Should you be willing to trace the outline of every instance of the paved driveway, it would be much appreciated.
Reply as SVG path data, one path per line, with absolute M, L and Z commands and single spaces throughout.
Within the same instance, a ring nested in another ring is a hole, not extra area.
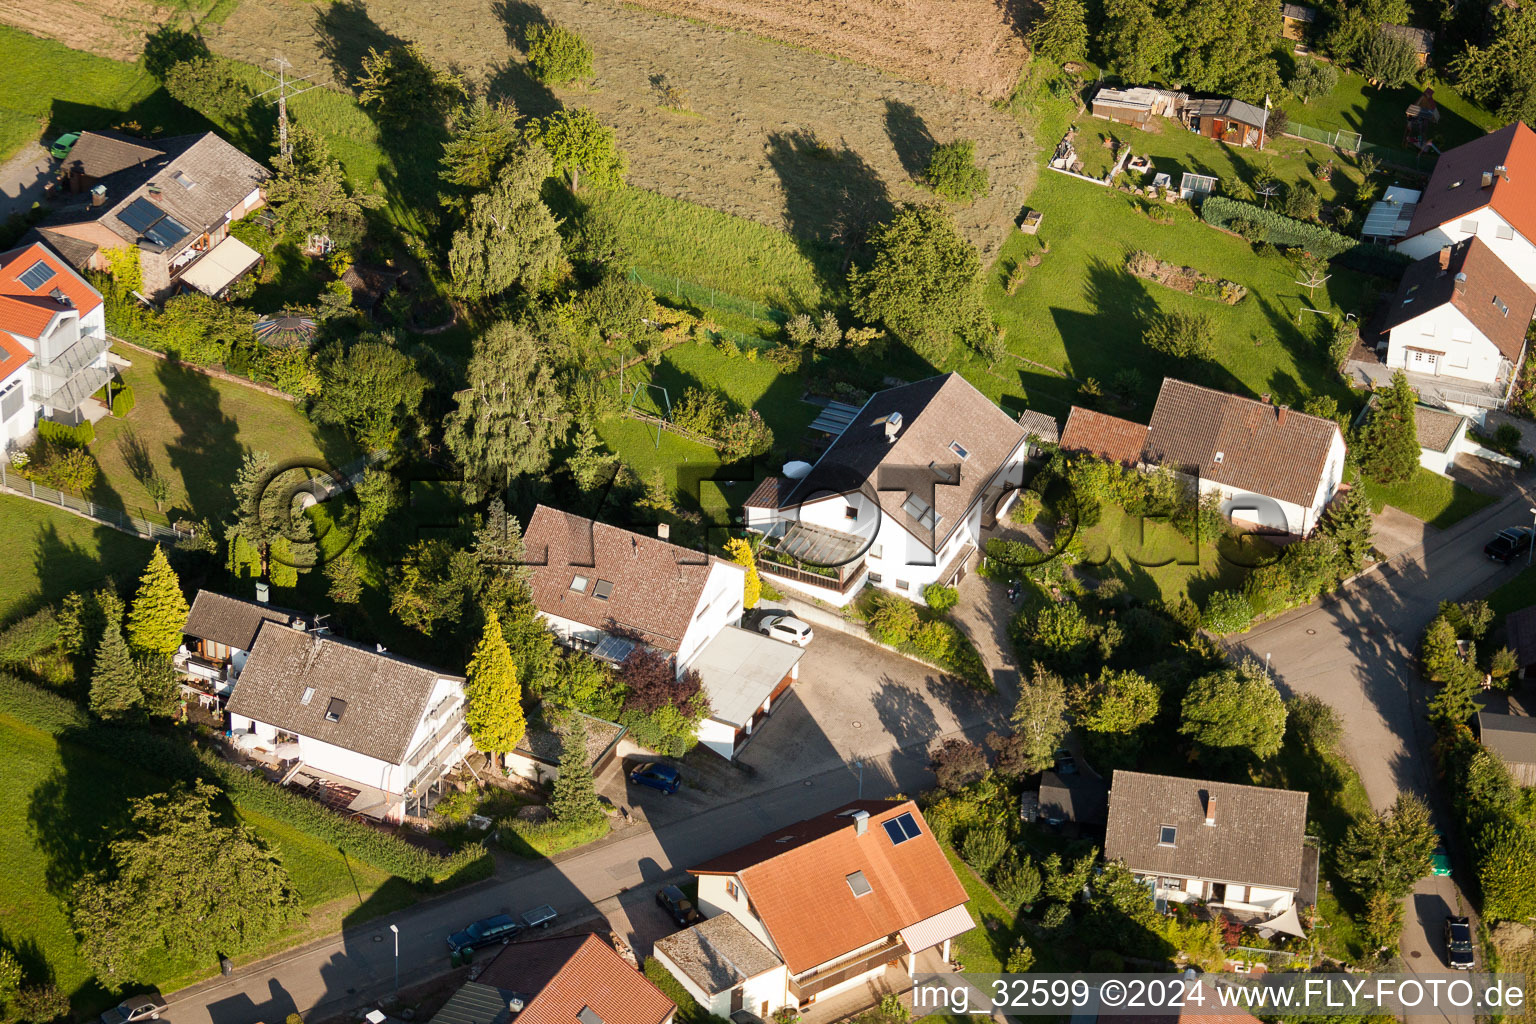
M 26 146 L 23 150 L 0 166 L 0 224 L 15 215 L 27 212 L 41 198 L 55 162 L 41 146 L 33 143 Z

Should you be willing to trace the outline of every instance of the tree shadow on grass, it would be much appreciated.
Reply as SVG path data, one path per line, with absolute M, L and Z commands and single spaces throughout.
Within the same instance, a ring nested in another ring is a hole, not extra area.
M 171 466 L 181 477 L 193 518 L 219 519 L 233 504 L 232 486 L 238 474 L 245 449 L 237 439 L 238 423 L 222 411 L 222 396 L 209 377 L 170 359 L 156 361 L 155 372 L 162 389 L 168 413 L 180 432 L 180 436 L 166 446 Z
M 32 542 L 34 572 L 39 582 L 38 605 L 56 602 L 72 591 L 88 591 L 110 582 L 124 582 L 137 579 L 149 559 L 150 547 L 148 542 L 102 525 L 93 528 L 94 550 L 60 535 L 57 525 L 51 522 L 39 527 Z M 80 522 L 64 512 L 58 512 L 72 522 Z
M 873 228 L 891 216 L 894 208 L 885 183 L 871 165 L 843 142 L 832 147 L 811 132 L 800 130 L 770 134 L 766 149 L 767 160 L 779 178 L 784 194 L 784 217 L 786 230 L 820 273 L 828 290 L 838 291 L 849 266 L 864 247 Z M 828 249 L 838 250 L 840 266 L 829 274 Z
M 525 62 L 509 58 L 498 65 L 487 80 L 486 93 L 489 100 L 510 100 L 523 116 L 543 118 L 561 109 L 563 104 L 546 85 L 538 80 Z M 549 19 L 537 5 L 526 0 L 494 0 L 493 11 L 503 27 L 508 44 L 525 52 L 527 33 L 531 28 L 550 24 Z
M 918 111 L 910 103 L 886 98 L 884 119 L 886 134 L 896 151 L 904 169 L 913 180 L 918 180 L 926 171 L 936 142 Z

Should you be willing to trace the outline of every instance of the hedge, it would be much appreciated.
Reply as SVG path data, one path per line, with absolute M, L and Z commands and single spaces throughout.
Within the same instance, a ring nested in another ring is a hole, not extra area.
M 124 418 L 135 406 L 135 396 L 131 386 L 121 386 L 114 392 L 111 404 L 111 414 L 117 418 Z
M 667 968 L 653 956 L 644 961 L 642 972 L 652 983 L 678 1006 L 676 1017 L 678 1024 L 731 1024 L 726 1019 L 713 1014 L 700 1005 Z
M 31 615 L 13 622 L 0 633 L 0 665 L 8 666 L 25 664 L 32 658 L 45 653 L 57 645 L 60 635 L 60 627 L 52 608 L 46 608 Z
M 501 844 L 518 855 L 530 859 L 548 857 L 595 841 L 607 835 L 611 828 L 610 819 L 605 815 L 588 823 L 571 824 L 552 818 L 536 822 L 505 818 L 497 823 Z
M 69 742 L 96 749 L 118 760 L 169 778 L 185 781 L 201 778 L 217 782 L 236 807 L 257 811 L 337 848 L 377 868 L 423 889 L 446 888 L 490 876 L 494 866 L 486 847 L 477 843 L 449 856 L 436 855 L 370 825 L 342 817 L 311 800 L 247 772 L 199 746 L 142 727 L 124 728 L 97 722 L 70 700 L 33 686 L 13 676 L 0 673 L 0 712 Z
M 1235 221 L 1249 221 L 1263 230 L 1263 239 L 1279 246 L 1301 247 L 1321 258 L 1331 259 L 1356 244 L 1354 240 L 1318 225 L 1294 219 L 1256 205 L 1231 199 L 1223 196 L 1210 196 L 1201 203 L 1200 214 L 1203 220 L 1214 226 L 1226 228 Z
M 84 448 L 95 440 L 94 426 L 88 421 L 75 426 L 70 426 L 44 419 L 37 422 L 37 433 L 40 438 L 61 443 L 69 446 Z

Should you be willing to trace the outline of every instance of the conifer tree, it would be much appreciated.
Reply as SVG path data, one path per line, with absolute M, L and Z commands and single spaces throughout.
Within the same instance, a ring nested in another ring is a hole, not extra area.
M 509 646 L 504 638 L 498 616 L 493 611 L 487 615 L 482 635 L 468 666 L 466 690 L 466 721 L 477 748 L 483 752 L 497 754 L 511 752 L 526 733 L 526 722 L 521 704 L 521 689 Z
M 588 758 L 585 719 L 574 711 L 569 717 L 563 736 L 559 772 L 550 801 L 550 810 L 556 819 L 567 824 L 583 824 L 600 818 L 603 813 L 595 788 L 595 784 Z
M 189 609 L 175 572 L 171 567 L 161 546 L 156 546 L 132 604 L 128 619 L 128 641 L 135 654 L 168 657 L 175 654 L 181 645 Z
M 1414 413 L 1417 398 L 1402 371 L 1397 371 L 1393 376 L 1390 389 L 1379 394 L 1375 408 L 1356 439 L 1356 458 L 1363 471 L 1374 480 L 1384 483 L 1403 481 L 1411 477 L 1418 466 L 1419 451 Z
M 123 635 L 120 617 L 112 617 L 107 623 L 95 656 L 89 699 L 90 710 L 101 718 L 109 720 L 127 718 L 143 709 L 144 699 L 139 683 L 138 671 Z

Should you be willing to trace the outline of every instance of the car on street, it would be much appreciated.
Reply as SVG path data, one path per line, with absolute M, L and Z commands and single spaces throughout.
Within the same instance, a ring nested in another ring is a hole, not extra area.
M 155 990 L 126 998 L 116 1006 L 100 1015 L 100 1024 L 132 1024 L 139 1022 L 159 1019 L 167 1004 L 163 997 Z
M 74 146 L 79 141 L 80 133 L 73 132 L 59 136 L 50 148 L 50 155 L 55 159 L 62 160 L 68 157 Z
M 768 616 L 759 621 L 757 628 L 759 632 L 772 638 L 801 647 L 807 646 L 813 637 L 813 631 L 809 625 L 790 614 L 777 614 Z
M 1472 941 L 1472 934 L 1469 917 L 1463 916 L 1448 916 L 1445 922 L 1444 931 L 1446 946 L 1446 962 L 1448 967 L 1459 970 L 1472 970 L 1475 963 L 1475 956 Z
M 705 919 L 680 888 L 674 885 L 666 885 L 656 893 L 656 901 L 671 917 L 678 926 L 686 928 Z
M 507 944 L 524 930 L 524 926 L 511 916 L 504 914 L 480 920 L 459 931 L 448 936 L 447 943 L 451 953 L 460 953 L 495 944 Z
M 1431 874 L 1435 876 L 1449 876 L 1451 872 L 1451 865 L 1450 856 L 1443 840 L 1437 844 L 1431 856 Z
M 1512 527 L 1501 530 L 1496 537 L 1484 546 L 1484 553 L 1491 559 L 1507 565 L 1517 558 L 1527 555 L 1532 543 L 1533 531 L 1531 527 Z
M 669 765 L 653 762 L 648 762 L 639 765 L 629 772 L 629 781 L 636 785 L 649 787 L 668 794 L 675 793 L 681 784 L 681 777 L 677 769 Z

